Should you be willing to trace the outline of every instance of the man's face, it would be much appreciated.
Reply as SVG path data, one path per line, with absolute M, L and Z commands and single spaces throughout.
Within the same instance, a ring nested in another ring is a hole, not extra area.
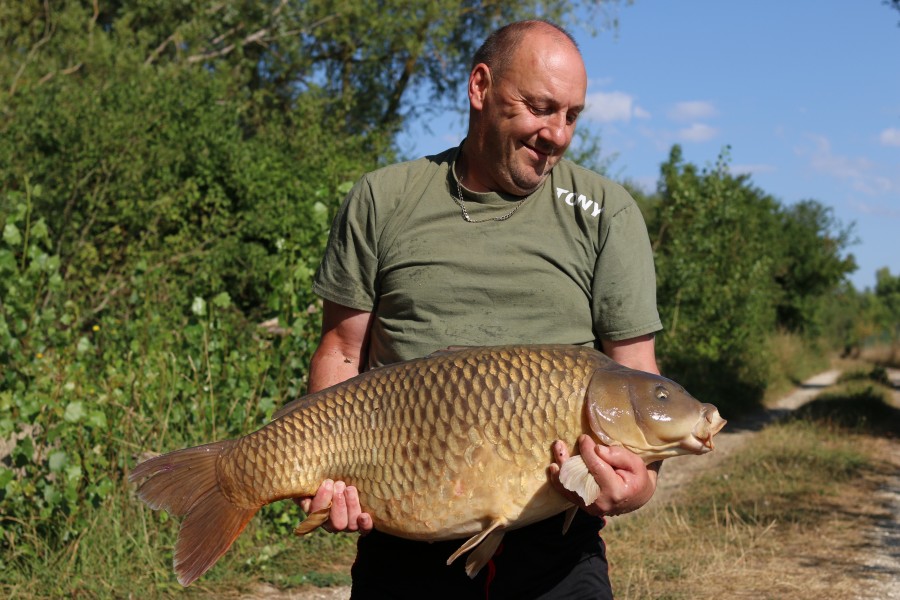
M 573 46 L 542 34 L 534 34 L 523 40 L 510 64 L 499 77 L 490 76 L 491 82 L 484 95 L 479 125 L 484 173 L 491 189 L 517 195 L 528 195 L 537 188 L 562 156 L 572 140 L 578 115 L 583 110 L 586 91 L 586 75 L 581 57 Z

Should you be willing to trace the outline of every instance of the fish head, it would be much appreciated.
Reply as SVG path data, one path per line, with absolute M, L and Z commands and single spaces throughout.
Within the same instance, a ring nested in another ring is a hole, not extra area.
M 662 376 L 617 366 L 613 369 L 598 370 L 593 376 L 589 385 L 585 406 L 588 425 L 595 438 L 604 444 L 622 446 L 641 456 L 646 463 L 682 454 L 705 454 L 713 449 L 713 437 L 726 423 L 714 405 L 699 402 L 679 384 Z

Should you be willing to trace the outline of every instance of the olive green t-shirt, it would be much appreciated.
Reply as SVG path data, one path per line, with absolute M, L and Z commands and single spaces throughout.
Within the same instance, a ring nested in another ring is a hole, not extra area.
M 646 226 L 636 203 L 620 185 L 564 159 L 557 164 L 539 189 L 527 197 L 507 220 L 467 223 L 456 200 L 457 186 L 452 166 L 459 148 L 453 148 L 440 154 L 383 168 L 365 175 L 348 194 L 335 219 L 325 254 L 315 277 L 313 289 L 320 297 L 349 307 L 374 313 L 368 362 L 370 367 L 416 358 L 449 346 L 495 345 L 514 343 L 561 343 L 599 346 L 598 339 L 624 340 L 662 329 L 656 305 L 655 271 Z M 463 189 L 465 205 L 473 221 L 508 215 L 523 198 L 495 193 L 471 193 Z

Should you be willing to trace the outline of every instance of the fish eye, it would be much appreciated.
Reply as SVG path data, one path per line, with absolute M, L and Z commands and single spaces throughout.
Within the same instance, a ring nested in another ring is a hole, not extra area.
M 656 398 L 660 401 L 664 401 L 668 399 L 669 393 L 667 389 L 659 385 L 656 390 Z

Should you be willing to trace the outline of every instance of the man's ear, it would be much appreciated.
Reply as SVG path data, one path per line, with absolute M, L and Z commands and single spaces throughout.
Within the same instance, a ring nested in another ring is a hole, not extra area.
M 480 111 L 483 107 L 485 98 L 493 83 L 491 68 L 484 63 L 480 63 L 475 66 L 470 74 L 468 85 L 468 91 L 471 107 L 476 110 Z

